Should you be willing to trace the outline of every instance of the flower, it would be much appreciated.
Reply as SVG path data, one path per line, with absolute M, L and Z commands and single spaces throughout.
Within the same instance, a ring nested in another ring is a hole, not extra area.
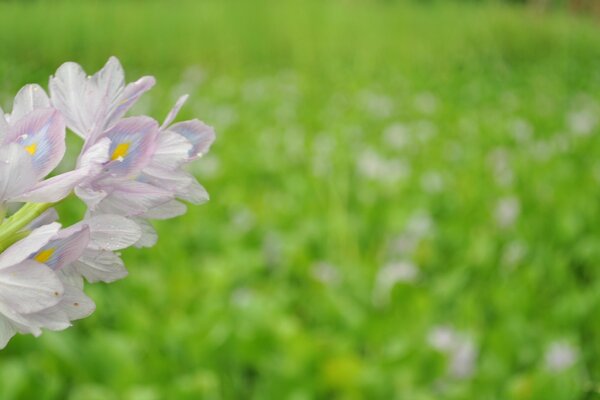
M 127 271 L 117 251 L 133 246 L 150 246 L 156 242 L 157 234 L 147 220 L 169 218 L 185 213 L 186 207 L 181 201 L 198 204 L 209 199 L 206 191 L 184 167 L 209 150 L 215 136 L 213 129 L 196 119 L 172 124 L 187 96 L 180 98 L 161 126 L 149 116 L 124 116 L 135 102 L 154 85 L 154 77 L 144 77 L 133 83 L 125 84 L 124 73 L 118 60 L 113 56 L 99 72 L 90 77 L 75 63 L 64 63 L 50 80 L 50 98 L 39 85 L 27 85 L 16 94 L 11 113 L 0 112 L 0 349 L 17 333 L 41 334 L 42 329 L 61 330 L 70 326 L 73 321 L 87 316 L 95 310 L 95 304 L 84 293 L 84 282 L 110 282 L 126 277 Z M 61 229 L 60 217 L 53 207 L 73 191 L 89 208 L 79 223 Z M 84 140 L 75 170 L 47 178 L 61 161 L 65 153 L 66 126 Z
M 578 352 L 573 346 L 565 342 L 557 341 L 549 344 L 546 350 L 545 357 L 545 365 L 548 370 L 556 373 L 568 369 L 576 363 L 578 358 Z
M 50 106 L 49 100 L 43 89 L 36 85 L 28 85 L 19 91 L 15 98 L 11 115 L 0 112 L 0 183 L 0 203 L 19 201 L 52 202 L 59 201 L 67 195 L 77 183 L 84 179 L 89 174 L 94 163 L 89 160 L 85 167 L 42 181 L 60 162 L 65 152 L 65 123 L 61 114 Z
M 101 141 L 108 139 L 110 143 L 106 159 L 100 171 L 79 184 L 74 192 L 88 205 L 92 214 L 110 213 L 134 218 L 143 229 L 144 235 L 138 244 L 142 246 L 154 245 L 154 230 L 145 220 L 171 218 L 185 213 L 186 207 L 177 198 L 197 205 L 209 199 L 207 192 L 183 167 L 208 152 L 215 136 L 213 129 L 197 119 L 171 124 L 189 96 L 181 96 L 160 127 L 152 118 L 142 116 L 122 118 L 125 113 L 154 83 L 154 78 L 145 77 L 126 86 L 123 69 L 115 58 L 111 58 L 101 70 L 87 79 L 81 67 L 76 64 L 68 63 L 62 66 L 50 81 L 52 103 L 65 114 L 68 126 L 86 140 L 79 160 L 89 157 L 88 153 Z M 88 98 L 95 104 L 102 105 L 96 110 L 91 110 L 83 106 Z M 79 90 L 83 86 L 87 90 Z

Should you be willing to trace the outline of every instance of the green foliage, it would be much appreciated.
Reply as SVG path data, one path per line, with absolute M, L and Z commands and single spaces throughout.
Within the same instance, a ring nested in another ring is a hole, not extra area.
M 216 127 L 219 136 L 211 154 L 199 162 L 195 171 L 213 200 L 175 220 L 156 224 L 161 237 L 155 249 L 125 251 L 130 277 L 118 283 L 88 287 L 99 308 L 93 316 L 60 333 L 46 333 L 40 338 L 17 336 L 0 355 L 0 399 L 7 399 L 363 399 L 594 399 L 600 388 L 600 177 L 600 31 L 590 23 L 564 15 L 543 16 L 516 8 L 436 3 L 427 6 L 359 1 L 58 2 L 8 3 L 0 5 L 0 93 L 5 104 L 22 84 L 42 81 L 65 60 L 76 60 L 93 72 L 113 53 L 121 59 L 131 79 L 147 73 L 155 74 L 159 83 L 140 106 L 161 119 L 179 94 L 190 91 L 193 98 L 180 117 L 197 116 Z M 573 361 L 553 370 L 550 349 L 559 342 L 572 349 Z M 449 334 L 460 337 L 464 358 L 457 361 L 442 339 Z M 59 212 L 68 219 L 82 210 L 75 200 Z

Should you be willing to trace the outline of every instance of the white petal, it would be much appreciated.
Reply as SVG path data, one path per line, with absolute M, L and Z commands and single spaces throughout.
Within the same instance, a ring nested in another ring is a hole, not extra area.
M 140 227 L 142 231 L 142 235 L 138 241 L 135 245 L 135 247 L 151 247 L 155 245 L 158 239 L 158 235 L 156 231 L 150 222 L 141 218 L 135 218 L 134 220 Z
M 34 261 L 26 260 L 16 265 L 0 270 L 0 303 L 18 313 L 33 313 L 52 306 L 58 303 L 64 291 L 62 283 L 54 272 L 49 268 L 44 265 Z
M 13 124 L 27 114 L 36 109 L 41 108 L 46 108 L 50 107 L 50 101 L 46 93 L 43 88 L 36 84 L 30 84 L 23 87 L 17 94 L 14 100 L 12 112 L 10 116 L 11 123 Z
M 80 259 L 72 264 L 73 268 L 77 269 L 78 272 L 90 282 L 92 283 L 100 281 L 105 282 L 112 282 L 124 278 L 128 274 L 120 257 L 110 251 L 102 250 L 94 250 L 88 249 Z
M 122 216 L 111 214 L 100 214 L 86 219 L 82 223 L 88 226 L 91 234 L 89 248 L 99 250 L 118 250 L 126 248 L 136 243 L 141 238 L 141 229 L 137 224 L 129 219 Z
M 85 138 L 89 133 L 92 122 L 90 112 L 86 106 L 90 106 L 86 101 L 86 90 L 88 90 L 87 76 L 81 66 L 72 62 L 67 62 L 58 69 L 55 75 L 50 78 L 49 86 L 52 104 L 62 112 L 67 122 L 68 127 L 81 137 Z
M 0 349 L 3 349 L 7 344 L 11 338 L 15 335 L 16 331 L 9 319 L 0 314 Z

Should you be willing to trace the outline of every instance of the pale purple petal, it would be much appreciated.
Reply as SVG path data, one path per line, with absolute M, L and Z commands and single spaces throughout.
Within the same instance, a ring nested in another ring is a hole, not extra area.
M 105 129 L 112 127 L 137 101 L 143 94 L 154 86 L 155 82 L 154 77 L 149 76 L 145 76 L 134 82 L 127 85 L 123 91 L 117 102 L 113 104 L 104 126 Z
M 161 130 L 165 130 L 174 120 L 178 114 L 180 110 L 187 100 L 189 96 L 189 95 L 185 94 L 178 99 L 176 103 L 167 116 L 165 120 L 161 126 Z
M 36 182 L 36 176 L 31 157 L 21 146 L 13 143 L 8 145 L 0 146 L 0 203 L 19 195 L 34 186 Z
M 58 214 L 54 208 L 50 208 L 44 212 L 30 223 L 26 228 L 28 230 L 32 230 L 42 226 L 50 224 L 57 221 L 59 217 Z
M 133 175 L 140 171 L 150 160 L 155 148 L 158 131 L 158 126 L 155 120 L 148 117 L 132 117 L 121 120 L 104 135 L 111 140 L 109 152 L 109 157 L 110 161 L 106 164 L 105 169 L 110 176 L 118 176 L 123 177 Z
M 82 168 L 59 175 L 53 177 L 36 184 L 33 188 L 17 196 L 12 197 L 11 200 L 15 201 L 32 202 L 38 202 L 42 203 L 47 202 L 56 202 L 61 200 L 70 194 L 74 187 L 89 177 L 89 169 Z
M 155 219 L 168 219 L 176 217 L 182 215 L 187 211 L 187 207 L 182 203 L 176 200 L 172 200 L 158 206 L 152 208 L 146 212 L 142 215 L 144 218 Z
M 27 236 L 9 247 L 0 254 L 0 270 L 7 268 L 20 262 L 27 259 L 32 254 L 48 243 L 57 233 L 61 226 L 59 223 L 52 223 L 35 229 Z
M 193 147 L 190 151 L 189 156 L 191 159 L 196 158 L 205 154 L 208 152 L 215 138 L 215 133 L 213 128 L 196 119 L 196 120 L 185 121 L 175 124 L 168 128 L 168 130 L 175 132 L 183 136 L 192 143 Z
M 41 248 L 30 256 L 29 258 L 46 265 L 52 269 L 57 270 L 70 263 L 78 259 L 86 248 L 90 240 L 90 228 L 84 225 L 72 227 L 59 232 L 54 238 Z
M 35 110 L 19 120 L 10 129 L 5 141 L 10 143 L 14 142 L 19 144 L 31 155 L 36 173 L 37 177 L 41 178 L 45 176 L 56 167 L 61 160 L 65 152 L 65 125 L 63 117 L 57 110 L 49 108 Z
M 126 216 L 137 216 L 142 214 L 152 208 L 167 202 L 175 196 L 171 191 L 162 189 L 149 184 L 135 181 L 129 181 L 116 184 L 112 187 L 112 192 L 104 199 L 100 203 L 96 208 L 97 213 L 116 214 Z

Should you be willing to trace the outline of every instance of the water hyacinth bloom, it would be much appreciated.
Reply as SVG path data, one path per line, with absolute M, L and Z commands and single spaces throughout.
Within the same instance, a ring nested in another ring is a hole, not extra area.
M 110 282 L 126 277 L 127 271 L 117 251 L 133 246 L 150 246 L 156 242 L 156 234 L 147 219 L 168 218 L 185 213 L 186 207 L 181 200 L 197 204 L 209 199 L 206 191 L 184 167 L 209 150 L 215 135 L 211 128 L 198 120 L 172 123 L 188 96 L 179 100 L 162 125 L 147 116 L 123 117 L 133 104 L 155 84 L 154 77 L 145 77 L 126 86 L 123 69 L 114 56 L 99 72 L 90 77 L 75 63 L 65 63 L 50 80 L 50 97 L 39 85 L 27 85 L 16 94 L 10 114 L 0 110 L 0 349 L 17 333 L 41 334 L 43 329 L 61 330 L 70 326 L 72 321 L 88 316 L 96 307 L 83 291 L 85 282 Z M 63 229 L 53 206 L 73 192 L 89 207 L 83 220 Z M 65 139 L 67 127 L 84 140 L 75 170 L 48 177 L 61 161 L 66 151 Z
M 183 214 L 187 209 L 177 198 L 197 205 L 208 200 L 208 194 L 192 175 L 184 170 L 185 165 L 207 153 L 215 137 L 213 129 L 196 119 L 172 124 L 188 96 L 181 97 L 161 125 L 151 118 L 143 116 L 122 118 L 125 113 L 154 83 L 154 78 L 144 77 L 133 83 L 125 85 L 124 73 L 117 59 L 112 57 L 99 72 L 88 78 L 81 67 L 72 63 L 64 64 L 51 79 L 50 86 L 52 103 L 66 115 L 67 125 L 85 139 L 80 161 L 90 157 L 88 153 L 106 139 L 110 141 L 107 157 L 101 172 L 78 185 L 75 192 L 88 206 L 92 214 L 109 213 L 134 218 L 143 229 L 144 235 L 138 245 L 153 245 L 155 240 L 155 233 L 146 220 L 171 218 Z M 100 108 L 91 110 L 83 106 L 88 98 L 93 99 L 92 104 L 100 104 Z M 78 89 L 85 85 L 85 92 Z

